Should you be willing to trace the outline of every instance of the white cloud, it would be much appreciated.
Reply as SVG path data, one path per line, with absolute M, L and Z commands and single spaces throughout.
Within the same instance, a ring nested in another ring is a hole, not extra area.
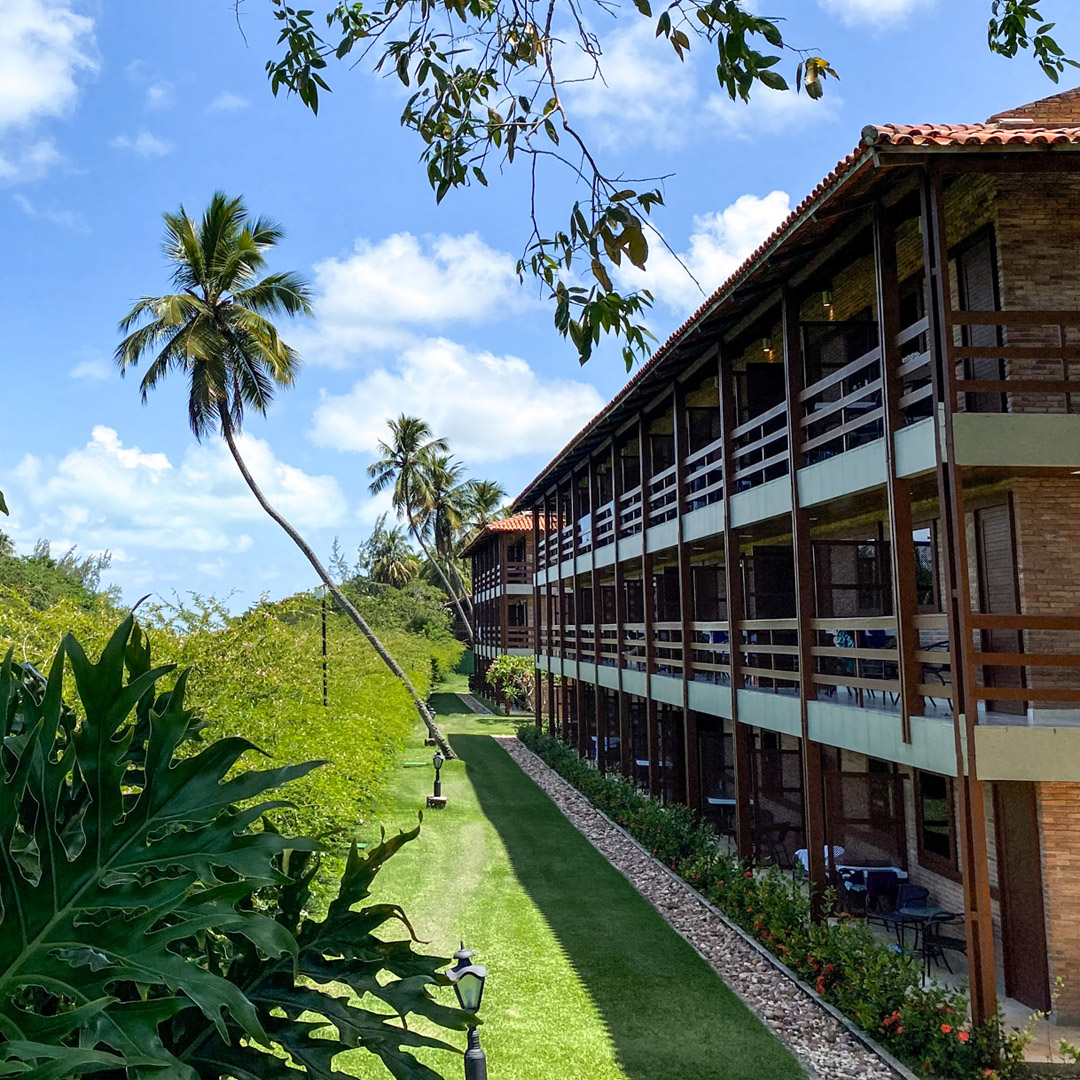
M 164 156 L 172 151 L 172 145 L 165 141 L 160 139 L 148 131 L 142 131 L 132 138 L 125 134 L 118 135 L 111 140 L 109 145 L 115 149 L 130 150 L 139 156 L 146 158 Z
M 836 118 L 843 101 L 830 85 L 824 98 L 815 101 L 804 93 L 797 93 L 793 90 L 779 91 L 757 86 L 752 92 L 750 102 L 734 101 L 723 92 L 718 91 L 708 96 L 704 112 L 720 125 L 725 133 L 742 138 L 751 138 L 758 135 L 780 133 L 795 127 L 830 121 Z
M 4 0 L 0 29 L 0 132 L 16 127 L 24 127 L 42 119 L 66 114 L 78 98 L 80 73 L 97 71 L 93 18 L 75 13 L 73 4 L 64 0 Z
M 351 355 L 367 347 L 400 347 L 413 339 L 410 326 L 440 327 L 450 322 L 479 322 L 505 313 L 507 308 L 523 302 L 512 255 L 490 248 L 478 235 L 418 237 L 406 232 L 393 235 L 379 242 L 357 239 L 351 255 L 323 260 L 314 267 L 316 326 L 293 332 L 292 341 L 307 358 L 340 367 Z
M 14 194 L 14 200 L 26 215 L 36 220 L 41 220 L 53 225 L 83 234 L 88 234 L 90 229 L 82 215 L 72 210 L 44 210 L 40 209 L 21 193 Z
M 838 16 L 848 25 L 871 25 L 878 26 L 899 22 L 919 8 L 930 6 L 936 0 L 819 0 L 819 4 L 828 12 Z
M 607 35 L 599 62 L 602 75 L 594 75 L 594 62 L 579 49 L 562 57 L 565 78 L 572 80 L 563 87 L 563 96 L 573 117 L 587 121 L 600 144 L 611 148 L 642 143 L 655 147 L 677 147 L 712 132 L 749 138 L 834 119 L 841 101 L 834 91 L 820 102 L 793 91 L 775 91 L 759 85 L 752 90 L 750 102 L 733 101 L 718 87 L 707 45 L 699 41 L 682 62 L 664 39 L 657 39 L 653 23 L 639 19 Z
M 629 266 L 620 269 L 620 281 L 626 286 L 651 289 L 657 301 L 686 314 L 698 307 L 705 298 L 721 285 L 790 213 L 790 195 L 781 191 L 774 191 L 765 196 L 744 195 L 723 210 L 695 217 L 688 249 L 678 254 L 686 268 L 656 240 L 651 243 L 648 269 L 644 273 Z M 688 268 L 700 285 L 700 290 L 687 273 Z
M 109 362 L 99 357 L 87 357 L 74 365 L 69 372 L 70 378 L 92 381 L 106 381 L 112 378 L 115 370 Z
M 54 166 L 64 159 L 51 139 L 41 139 L 20 145 L 0 146 L 0 181 L 6 184 L 27 182 L 41 178 Z
M 613 31 L 603 39 L 605 50 L 599 61 L 601 75 L 596 73 L 595 62 L 578 48 L 562 58 L 564 77 L 569 80 L 563 91 L 571 116 L 589 119 L 602 145 L 610 146 L 631 141 L 648 141 L 654 145 L 669 146 L 684 142 L 697 114 L 695 80 L 692 64 L 680 62 L 666 41 L 657 39 L 652 24 L 638 18 L 624 28 Z
M 227 91 L 223 91 L 216 96 L 207 107 L 207 111 L 238 111 L 248 107 L 249 101 L 245 98 Z
M 175 466 L 166 454 L 125 446 L 114 428 L 95 426 L 88 442 L 56 461 L 29 455 L 4 479 L 5 489 L 20 515 L 14 535 L 21 537 L 78 538 L 79 547 L 87 550 L 126 549 L 184 550 L 205 553 L 235 553 L 247 550 L 254 543 L 248 529 L 257 524 L 270 523 L 241 478 L 223 443 L 192 444 Z M 277 459 L 266 442 L 245 434 L 240 441 L 242 454 L 269 499 L 299 527 L 335 526 L 346 520 L 346 502 L 334 477 L 310 475 Z
M 422 416 L 439 435 L 447 438 L 460 458 L 475 464 L 500 461 L 525 454 L 549 454 L 557 450 L 603 406 L 603 398 L 591 384 L 565 379 L 542 378 L 521 358 L 473 352 L 446 339 L 429 339 L 407 348 L 392 368 L 382 368 L 364 375 L 347 395 L 325 397 L 315 411 L 312 438 L 320 446 L 371 454 L 386 431 L 386 422 L 402 412 Z
M 149 85 L 146 89 L 146 107 L 150 109 L 163 109 L 171 106 L 173 102 L 173 89 L 171 83 L 164 81 L 158 81 Z

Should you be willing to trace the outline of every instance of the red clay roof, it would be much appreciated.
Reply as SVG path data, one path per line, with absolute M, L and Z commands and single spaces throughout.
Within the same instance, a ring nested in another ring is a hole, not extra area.
M 1062 144 L 1080 144 L 1080 126 L 1045 127 L 1033 126 L 1019 127 L 1012 124 L 988 123 L 968 125 L 868 125 L 862 131 L 862 145 L 867 147 L 898 146 L 970 147 L 977 146 L 1044 146 Z
M 755 271 L 815 212 L 883 149 L 917 146 L 929 150 L 940 148 L 995 148 L 1003 146 L 1046 147 L 1057 145 L 1080 145 L 1080 124 L 1071 125 L 1078 88 L 1023 107 L 1057 120 L 1055 104 L 1060 102 L 1060 115 L 1065 122 L 1058 127 L 1020 126 L 1003 113 L 984 124 L 954 125 L 869 125 L 864 127 L 859 145 L 836 166 L 743 263 L 653 354 L 604 408 L 586 424 L 525 488 L 515 501 L 515 509 L 539 486 L 565 456 L 618 407 L 633 390 L 681 341 L 686 334 L 722 304 Z
M 493 521 L 484 526 L 462 551 L 463 556 L 467 554 L 483 540 L 492 534 L 496 533 L 531 532 L 532 528 L 532 512 L 524 512 L 514 516 Z M 544 516 L 540 515 L 540 529 L 544 528 Z

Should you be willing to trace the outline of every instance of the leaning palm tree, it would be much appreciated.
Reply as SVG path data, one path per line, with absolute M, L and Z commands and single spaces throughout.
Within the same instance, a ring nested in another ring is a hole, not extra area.
M 308 285 L 300 276 L 288 272 L 259 276 L 266 266 L 266 254 L 284 235 L 276 223 L 250 215 L 241 199 L 216 192 L 200 221 L 193 220 L 182 206 L 176 214 L 166 214 L 165 257 L 171 266 L 174 294 L 141 298 L 119 324 L 125 337 L 114 354 L 121 373 L 152 355 L 140 385 L 142 401 L 173 371 L 188 379 L 188 421 L 197 439 L 220 432 L 246 483 L 263 509 L 294 541 L 337 602 L 408 691 L 428 729 L 439 739 L 433 715 L 409 678 L 335 582 L 302 536 L 269 502 L 246 466 L 237 442 L 247 408 L 264 416 L 277 388 L 290 388 L 300 365 L 299 356 L 280 337 L 270 316 L 311 314 Z
M 378 441 L 378 459 L 367 468 L 372 481 L 369 486 L 373 495 L 393 487 L 393 506 L 405 516 L 406 524 L 428 560 L 434 567 L 465 629 L 468 647 L 474 647 L 474 632 L 456 592 L 425 540 L 422 517 L 430 501 L 431 485 L 431 463 L 434 456 L 448 452 L 448 445 L 444 439 L 433 437 L 430 427 L 421 419 L 403 414 L 389 422 L 391 441 Z

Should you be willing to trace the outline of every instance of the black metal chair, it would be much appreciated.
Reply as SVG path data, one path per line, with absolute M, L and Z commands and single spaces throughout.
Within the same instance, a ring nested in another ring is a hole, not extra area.
M 885 917 L 895 912 L 897 906 L 896 901 L 900 884 L 899 878 L 895 870 L 883 869 L 869 869 L 865 872 L 866 892 L 865 897 L 867 921 L 879 921 L 885 923 Z
M 952 974 L 952 969 L 948 961 L 947 952 L 952 951 L 966 956 L 967 948 L 966 939 L 942 933 L 942 928 L 956 923 L 958 916 L 949 915 L 929 920 L 923 927 L 921 949 L 923 960 L 924 978 L 928 977 L 931 962 L 943 964 L 948 972 Z

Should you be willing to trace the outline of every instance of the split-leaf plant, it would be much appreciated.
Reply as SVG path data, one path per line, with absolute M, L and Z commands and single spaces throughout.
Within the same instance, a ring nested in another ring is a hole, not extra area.
M 341 1077 L 332 1064 L 339 1053 L 358 1047 L 371 1052 L 400 1080 L 437 1080 L 439 1075 L 412 1053 L 417 1047 L 454 1048 L 407 1026 L 412 1013 L 441 1028 L 464 1029 L 477 1018 L 434 1001 L 429 989 L 446 983 L 444 958 L 414 951 L 415 935 L 402 909 L 395 904 L 362 904 L 381 865 L 420 829 L 387 840 L 362 857 L 354 848 L 326 917 L 316 921 L 303 910 L 316 859 L 314 841 L 281 836 L 264 815 L 287 804 L 270 793 L 312 771 L 318 761 L 261 770 L 246 767 L 245 756 L 257 748 L 241 737 L 194 743 L 199 723 L 183 702 L 187 672 L 160 693 L 157 684 L 172 668 L 152 666 L 148 640 L 129 615 L 93 664 L 73 636 L 66 636 L 45 676 L 8 655 L 0 668 L 0 1075 L 42 1080 L 91 1075 L 170 1080 L 237 1078 Z M 409 930 L 406 940 L 381 940 L 376 932 L 394 921 Z M 64 700 L 65 668 L 74 676 L 76 704 Z

